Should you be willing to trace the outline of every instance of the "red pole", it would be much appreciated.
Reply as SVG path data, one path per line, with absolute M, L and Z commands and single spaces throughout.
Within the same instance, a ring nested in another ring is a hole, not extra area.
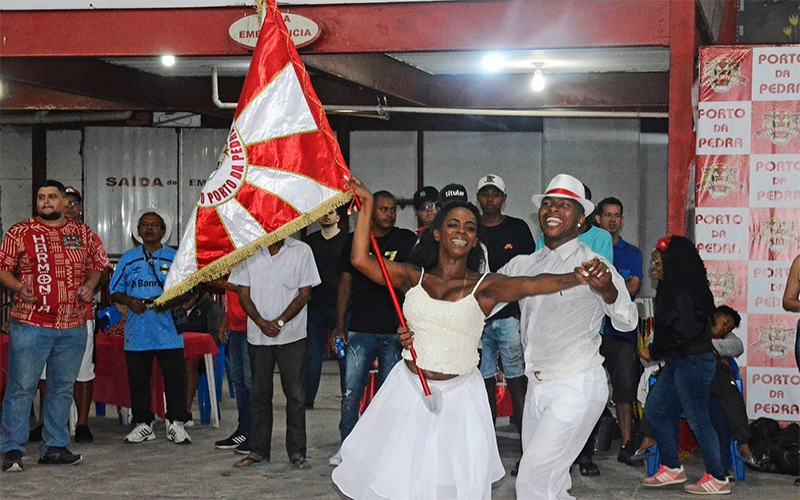
M 389 275 L 381 252 L 373 232 L 370 230 L 371 245 L 374 253 L 379 264 L 391 298 L 401 326 L 407 329 L 407 323 Z M 422 371 L 416 366 L 417 360 L 417 356 L 414 348 L 413 343 L 408 346 L 425 395 L 430 397 L 431 393 L 427 381 Z M 355 206 L 360 211 L 361 205 L 359 198 L 354 194 L 353 198 Z

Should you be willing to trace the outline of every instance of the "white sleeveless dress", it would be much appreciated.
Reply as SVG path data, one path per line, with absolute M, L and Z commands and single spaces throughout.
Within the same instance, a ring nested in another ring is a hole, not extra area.
M 448 366 L 461 373 L 457 377 L 443 381 L 427 381 L 442 392 L 442 408 L 438 415 L 433 413 L 425 406 L 419 378 L 401 362 L 396 365 L 342 446 L 342 463 L 332 472 L 333 481 L 345 495 L 357 499 L 461 499 L 470 500 L 491 498 L 491 485 L 505 475 L 498 451 L 494 427 L 482 377 L 477 368 L 477 349 L 485 318 L 473 293 L 455 302 L 432 299 L 421 286 L 421 282 L 407 292 L 403 309 L 410 327 L 415 333 L 415 346 L 421 366 L 436 371 Z

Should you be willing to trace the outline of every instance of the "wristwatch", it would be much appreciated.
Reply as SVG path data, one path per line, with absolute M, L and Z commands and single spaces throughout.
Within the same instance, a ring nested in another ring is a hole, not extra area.
M 284 327 L 285 323 L 283 320 L 279 319 L 277 321 L 277 326 L 280 328 Z

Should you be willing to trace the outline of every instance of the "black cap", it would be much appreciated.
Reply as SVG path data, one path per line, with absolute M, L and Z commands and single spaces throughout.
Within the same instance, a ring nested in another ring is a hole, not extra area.
M 416 192 L 413 197 L 413 205 L 416 210 L 419 210 L 420 206 L 424 203 L 429 201 L 432 202 L 437 202 L 439 194 L 438 190 L 431 186 L 424 186 Z
M 439 192 L 438 203 L 443 206 L 448 203 L 455 201 L 460 201 L 469 202 L 466 189 L 463 185 L 457 184 L 448 184 Z

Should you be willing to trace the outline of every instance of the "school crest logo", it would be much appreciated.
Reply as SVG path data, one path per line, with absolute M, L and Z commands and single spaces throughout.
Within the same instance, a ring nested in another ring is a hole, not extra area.
M 742 291 L 737 291 L 735 284 L 735 274 L 727 270 L 709 270 L 707 274 L 710 288 L 714 298 L 715 305 L 721 305 L 730 299 L 741 295 Z
M 779 146 L 785 145 L 798 136 L 798 121 L 800 121 L 797 115 L 788 110 L 774 110 L 770 113 L 764 113 L 763 116 L 762 128 L 756 131 L 756 138 L 768 138 L 774 145 Z
M 766 220 L 760 220 L 760 232 L 755 236 L 754 240 L 759 243 L 765 243 L 772 252 L 780 252 L 787 249 L 794 243 L 797 238 L 797 221 L 780 220 L 773 216 Z
M 782 359 L 794 346 L 793 339 L 795 335 L 795 328 L 783 325 L 769 324 L 758 328 L 758 341 L 752 344 L 751 348 L 764 351 L 770 358 L 777 359 Z
M 80 237 L 75 234 L 63 234 L 62 237 L 62 243 L 64 247 L 69 250 L 75 250 L 80 248 L 81 244 Z
M 745 85 L 749 80 L 740 74 L 741 62 L 725 57 L 721 57 L 705 63 L 704 68 L 702 83 L 709 86 L 717 93 L 725 93 L 736 85 Z
M 706 191 L 713 199 L 724 199 L 732 193 L 745 190 L 744 184 L 738 181 L 739 167 L 731 167 L 723 162 L 705 167 L 701 168 L 702 176 L 701 181 L 697 187 L 697 191 Z

